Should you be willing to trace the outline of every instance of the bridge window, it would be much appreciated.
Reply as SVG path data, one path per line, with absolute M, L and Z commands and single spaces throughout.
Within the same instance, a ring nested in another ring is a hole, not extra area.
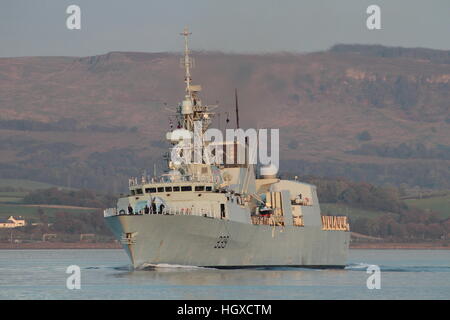
M 178 186 L 174 186 L 173 189 L 174 192 L 176 192 L 180 191 L 180 187 Z
M 164 192 L 164 187 L 158 187 L 157 190 L 159 192 Z
M 206 191 L 212 191 L 212 186 L 206 186 Z
M 195 186 L 195 191 L 204 191 L 204 188 L 206 187 L 202 186 Z
M 132 195 L 135 195 L 135 190 L 130 190 Z
M 172 192 L 172 187 L 165 187 L 165 192 Z
M 136 193 L 139 194 L 143 194 L 143 190 L 141 189 L 136 189 Z
M 155 193 L 156 192 L 156 188 L 146 188 L 145 191 L 147 193 Z
M 181 191 L 192 191 L 192 186 L 182 186 L 181 189 Z

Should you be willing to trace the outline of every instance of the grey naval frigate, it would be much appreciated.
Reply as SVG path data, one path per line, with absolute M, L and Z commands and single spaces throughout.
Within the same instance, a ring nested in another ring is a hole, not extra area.
M 202 161 L 198 163 L 178 162 L 167 159 L 168 170 L 159 176 L 144 176 L 129 179 L 129 194 L 118 199 L 117 207 L 104 210 L 106 222 L 128 255 L 134 268 L 165 264 L 223 268 L 289 267 L 342 268 L 346 265 L 350 236 L 349 225 L 345 216 L 325 216 L 321 213 L 315 185 L 297 181 L 283 180 L 277 176 L 277 168 L 271 165 L 261 167 L 257 174 L 255 165 L 246 160 L 242 163 L 232 164 L 228 161 L 213 163 Z M 181 138 L 192 138 L 194 134 L 194 122 L 201 123 L 201 134 L 207 130 L 213 117 L 212 108 L 202 103 L 200 96 L 201 86 L 191 84 L 191 73 L 192 61 L 188 47 L 188 32 L 186 28 L 182 34 L 185 40 L 184 56 L 181 61 L 185 71 L 184 79 L 186 86 L 184 99 L 176 109 L 178 125 L 165 135 L 173 150 Z M 227 149 L 223 157 L 236 158 L 236 149 L 249 147 L 234 141 L 222 143 L 234 145 Z M 184 152 L 189 152 L 185 145 Z

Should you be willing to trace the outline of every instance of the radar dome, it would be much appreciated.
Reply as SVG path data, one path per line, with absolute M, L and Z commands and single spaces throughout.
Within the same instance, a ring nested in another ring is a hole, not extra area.
M 189 140 L 192 139 L 192 132 L 188 130 L 184 129 L 177 129 L 175 130 L 166 134 L 166 139 L 170 141 L 172 143 L 177 143 L 180 141 L 187 139 Z

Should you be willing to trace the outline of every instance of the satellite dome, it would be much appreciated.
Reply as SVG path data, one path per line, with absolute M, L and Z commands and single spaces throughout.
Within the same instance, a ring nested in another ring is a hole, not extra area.
M 170 141 L 172 143 L 178 143 L 179 141 L 186 140 L 186 139 L 191 140 L 193 135 L 191 131 L 184 129 L 175 129 L 175 130 L 166 134 L 166 139 Z

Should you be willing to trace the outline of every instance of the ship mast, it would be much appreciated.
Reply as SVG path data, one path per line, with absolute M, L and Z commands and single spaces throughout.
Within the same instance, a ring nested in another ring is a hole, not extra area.
M 186 26 L 180 35 L 184 36 L 184 41 L 185 45 L 184 52 L 184 56 L 181 60 L 181 63 L 185 70 L 185 82 L 186 86 L 184 99 L 178 111 L 183 129 L 190 131 L 194 131 L 194 121 L 202 121 L 202 131 L 204 132 L 210 124 L 213 113 L 209 112 L 209 107 L 206 105 L 202 105 L 202 102 L 199 96 L 199 92 L 201 91 L 201 85 L 192 85 L 191 70 L 193 67 L 193 60 L 190 56 L 190 54 L 188 38 L 191 34 Z
M 184 30 L 180 35 L 184 36 L 185 43 L 184 58 L 185 75 L 186 91 L 186 97 L 192 98 L 191 97 L 191 80 L 190 69 L 192 65 L 192 62 L 190 57 L 189 57 L 188 38 L 192 33 L 188 31 L 188 27 L 185 27 Z

